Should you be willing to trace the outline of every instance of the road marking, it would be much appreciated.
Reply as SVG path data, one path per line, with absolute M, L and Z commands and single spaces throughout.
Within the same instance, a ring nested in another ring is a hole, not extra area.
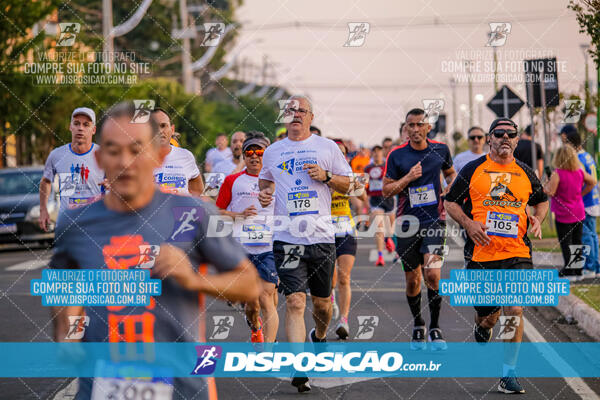
M 6 271 L 21 271 L 34 270 L 46 267 L 51 259 L 38 259 L 36 260 L 28 260 L 11 266 L 6 268 Z
M 598 399 L 598 395 L 588 386 L 582 378 L 578 377 L 564 377 L 563 379 L 580 398 L 586 400 L 593 400 Z M 551 346 L 540 351 L 543 356 L 552 364 L 559 365 L 565 365 L 567 369 L 567 374 L 578 375 L 558 354 Z M 547 342 L 541 334 L 532 324 L 524 320 L 524 332 L 531 342 Z
M 380 378 L 366 377 L 343 377 L 321 378 L 313 378 L 311 377 L 309 382 L 311 386 L 319 387 L 327 389 L 339 386 L 350 385 L 356 383 Z M 279 377 L 278 379 L 282 380 L 291 381 L 290 378 Z

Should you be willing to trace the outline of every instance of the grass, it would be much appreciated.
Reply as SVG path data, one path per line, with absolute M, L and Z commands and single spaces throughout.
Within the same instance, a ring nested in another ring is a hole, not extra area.
M 591 307 L 597 311 L 600 311 L 600 285 L 594 284 L 587 284 L 585 285 L 571 285 L 571 293 L 577 296 Z
M 534 245 L 536 244 L 533 244 L 533 251 L 540 252 L 546 252 L 557 253 L 561 253 L 561 251 L 560 247 L 539 247 Z

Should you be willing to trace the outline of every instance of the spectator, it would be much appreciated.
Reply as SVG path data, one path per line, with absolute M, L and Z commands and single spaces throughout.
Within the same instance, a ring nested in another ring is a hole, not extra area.
M 310 125 L 310 133 L 318 136 L 322 136 L 321 131 L 320 129 L 315 126 Z
M 462 152 L 458 154 L 454 157 L 454 163 L 455 169 L 457 173 L 468 163 L 484 155 L 485 135 L 484 131 L 480 127 L 474 126 L 468 130 L 468 138 L 469 150 Z
M 553 166 L 555 170 L 551 175 L 549 180 L 544 187 L 544 191 L 551 197 L 551 210 L 555 215 L 557 231 L 565 266 L 558 275 L 566 277 L 570 280 L 575 280 L 582 276 L 582 268 L 573 268 L 571 264 L 574 260 L 571 256 L 571 245 L 581 245 L 583 224 L 585 213 L 582 195 L 582 189 L 584 185 L 595 185 L 595 179 L 582 170 L 575 149 L 571 146 L 563 146 L 557 150 L 553 160 Z
M 382 142 L 382 145 L 384 161 L 387 157 L 387 156 L 391 150 L 393 145 L 393 141 L 392 138 L 388 137 L 385 137 Z
M 215 141 L 216 147 L 209 149 L 206 155 L 205 160 L 205 168 L 206 172 L 211 172 L 214 166 L 220 162 L 232 158 L 232 152 L 228 145 L 228 139 L 226 133 L 221 133 L 217 135 Z
M 402 122 L 399 129 L 400 137 L 400 144 L 407 142 L 409 139 L 409 137 L 406 123 L 404 122 Z
M 213 166 L 212 172 L 218 173 L 222 173 L 226 175 L 239 172 L 244 168 L 245 164 L 242 155 L 242 145 L 246 138 L 246 134 L 242 131 L 238 131 L 233 134 L 231 138 L 230 150 L 232 154 L 232 157 L 221 161 Z
M 586 185 L 582 192 L 585 211 L 585 219 L 583 225 L 582 244 L 590 246 L 590 253 L 586 258 L 583 275 L 591 275 L 596 277 L 600 277 L 599 245 L 599 241 L 596 229 L 596 219 L 600 214 L 600 191 L 596 185 Z M 572 145 L 575 149 L 585 172 L 589 174 L 597 181 L 596 170 L 596 165 L 592 156 L 583 150 L 582 145 L 581 138 L 574 125 L 565 125 L 561 131 L 561 138 L 563 142 Z
M 514 157 L 524 163 L 538 173 L 538 177 L 542 177 L 543 167 L 543 161 L 544 155 L 540 144 L 536 143 L 536 154 L 537 160 L 535 166 L 532 160 L 532 150 L 531 145 L 532 141 L 532 137 L 535 137 L 535 128 L 530 125 L 522 132 L 516 148 L 514 151 Z

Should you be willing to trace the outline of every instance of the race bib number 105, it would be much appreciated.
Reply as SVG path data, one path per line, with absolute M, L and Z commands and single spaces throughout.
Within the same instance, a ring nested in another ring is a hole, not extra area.
M 488 235 L 492 235 L 504 237 L 517 238 L 518 236 L 518 230 L 519 216 L 515 214 L 511 214 L 488 211 L 486 220 L 487 232 Z

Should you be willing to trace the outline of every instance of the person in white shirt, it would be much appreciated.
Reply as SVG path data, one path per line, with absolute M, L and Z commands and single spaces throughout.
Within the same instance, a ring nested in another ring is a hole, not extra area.
M 86 107 L 80 107 L 73 111 L 69 128 L 72 136 L 71 143 L 58 147 L 51 152 L 46 161 L 43 176 L 40 182 L 40 209 L 39 226 L 46 232 L 49 228 L 50 219 L 48 209 L 48 201 L 51 190 L 51 185 L 56 175 L 59 179 L 60 210 L 59 218 L 66 209 L 79 207 L 93 202 L 101 198 L 104 173 L 97 165 L 94 155 L 99 146 L 92 142 L 92 138 L 96 131 L 96 117 L 94 111 Z
M 211 172 L 213 167 L 220 162 L 224 160 L 232 158 L 232 154 L 231 150 L 228 146 L 228 139 L 226 133 L 221 133 L 217 135 L 215 141 L 216 147 L 208 150 L 205 157 L 205 172 Z
M 246 134 L 242 131 L 238 131 L 233 134 L 231 138 L 231 144 L 230 146 L 232 154 L 231 158 L 223 160 L 218 163 L 212 168 L 211 172 L 216 173 L 221 173 L 227 175 L 239 172 L 245 167 L 244 161 L 242 157 L 242 146 L 246 138 Z
M 457 173 L 468 163 L 485 155 L 484 149 L 485 141 L 485 133 L 480 127 L 474 126 L 468 130 L 468 138 L 469 150 L 460 153 L 455 156 L 453 162 Z
M 313 317 L 315 326 L 308 335 L 312 342 L 326 342 L 326 333 L 332 314 L 332 305 L 330 299 L 336 254 L 335 247 L 335 231 L 331 216 L 332 189 L 340 193 L 348 193 L 352 171 L 340 149 L 334 141 L 310 133 L 310 126 L 314 117 L 309 99 L 301 96 L 292 96 L 287 103 L 286 113 L 293 117 L 290 123 L 286 124 L 288 137 L 269 146 L 263 155 L 263 167 L 259 175 L 259 202 L 263 208 L 275 201 L 275 217 L 286 218 L 287 224 L 274 229 L 273 251 L 280 282 L 280 289 L 286 297 L 286 311 L 285 326 L 288 342 L 304 342 L 306 337 L 304 318 L 307 290 L 310 290 L 313 306 Z M 307 376 L 297 373 L 291 381 L 300 393 L 310 389 Z
M 163 164 L 158 168 L 154 170 L 155 181 L 162 191 L 171 193 L 187 195 L 202 196 L 204 188 L 202 178 L 193 155 L 190 151 L 171 145 L 171 139 L 175 131 L 175 126 L 171 122 L 170 117 L 164 109 L 156 107 L 152 112 L 151 116 L 157 123 L 159 127 L 160 136 L 160 149 L 161 155 L 165 155 Z
M 274 210 L 273 204 L 263 208 L 258 201 L 258 175 L 262 167 L 262 158 L 265 150 L 270 143 L 262 132 L 249 132 L 243 146 L 244 161 L 246 168 L 240 172 L 227 176 L 220 189 L 216 201 L 216 206 L 220 209 L 222 214 L 235 218 L 233 234 L 234 238 L 242 244 L 250 260 L 255 265 L 262 280 L 262 290 L 259 298 L 245 303 L 245 309 L 246 319 L 251 329 L 251 343 L 274 342 L 277 334 L 279 320 L 275 301 L 276 287 L 278 280 L 272 249 L 272 231 L 270 225 Z M 263 318 L 260 318 L 261 309 Z

